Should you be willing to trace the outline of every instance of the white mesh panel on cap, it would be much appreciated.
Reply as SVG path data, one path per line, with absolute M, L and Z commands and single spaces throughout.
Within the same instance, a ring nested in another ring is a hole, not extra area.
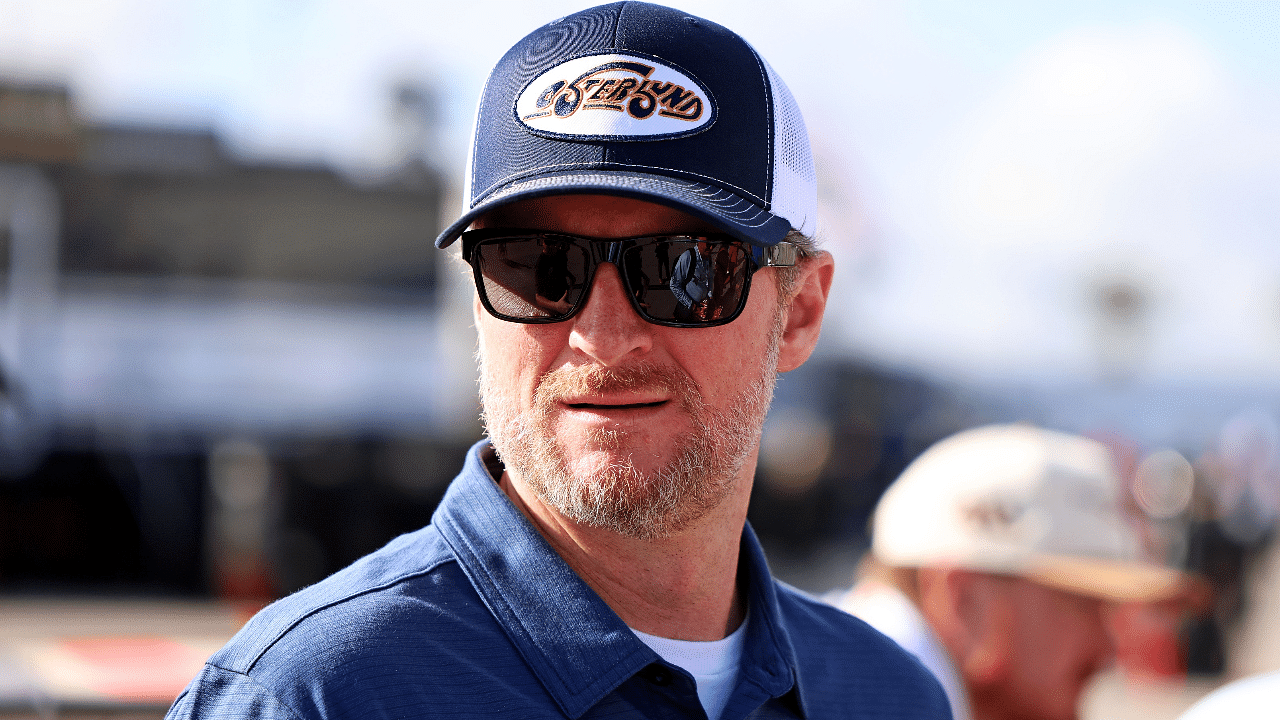
M 774 177 L 772 195 L 769 199 L 771 212 L 788 220 L 794 229 L 809 237 L 813 237 L 816 231 L 817 214 L 816 179 L 812 155 L 807 132 L 802 115 L 790 91 L 768 63 L 761 58 L 767 71 L 773 97 L 774 117 Z
M 475 192 L 473 186 L 473 179 L 475 156 L 477 151 L 476 142 L 479 125 L 480 115 L 488 85 L 492 78 L 492 71 L 484 85 L 476 105 L 472 122 L 468 148 L 469 148 L 465 166 L 462 199 L 462 213 L 464 214 L 475 205 Z

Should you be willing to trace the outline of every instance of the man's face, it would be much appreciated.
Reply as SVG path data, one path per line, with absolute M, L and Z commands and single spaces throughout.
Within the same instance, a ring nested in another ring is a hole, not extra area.
M 616 268 L 606 262 L 598 268 L 586 305 L 571 319 L 553 324 L 520 324 L 495 319 L 475 301 L 481 371 L 481 400 L 489 433 L 508 472 L 530 487 L 541 501 L 572 520 L 639 538 L 665 536 L 706 514 L 752 475 L 760 430 L 771 397 L 778 363 L 779 303 L 770 268 L 758 272 L 742 315 L 727 325 L 708 328 L 668 328 L 647 323 L 630 306 Z M 520 202 L 485 215 L 476 226 L 536 229 L 605 238 L 715 231 L 712 227 L 677 210 L 643 201 L 605 196 L 560 196 Z
M 1014 609 L 1013 648 L 1007 684 L 1007 700 L 1014 712 L 1010 717 L 1074 720 L 1081 694 L 1091 678 L 1111 661 L 1114 652 L 1104 619 L 1105 604 L 1099 600 L 1055 589 L 1024 579 L 1015 579 L 1009 585 L 1010 600 Z

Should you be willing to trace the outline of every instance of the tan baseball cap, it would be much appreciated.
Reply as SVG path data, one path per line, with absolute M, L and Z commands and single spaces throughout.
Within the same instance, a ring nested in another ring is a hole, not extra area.
M 1121 508 L 1118 477 L 1109 450 L 1098 441 L 1021 424 L 988 426 L 965 431 L 936 443 L 910 465 L 881 498 L 873 519 L 873 552 L 882 563 L 903 567 L 944 566 L 1022 576 L 1055 588 L 1114 601 L 1150 601 L 1176 597 L 1191 585 L 1188 574 L 1145 558 L 1136 532 Z

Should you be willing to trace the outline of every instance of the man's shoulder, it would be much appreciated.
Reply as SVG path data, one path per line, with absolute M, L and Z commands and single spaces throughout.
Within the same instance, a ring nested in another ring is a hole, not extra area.
M 303 651 L 309 644 L 328 645 L 341 635 L 349 646 L 351 640 L 377 632 L 380 626 L 390 626 L 396 614 L 424 608 L 443 602 L 457 604 L 459 598 L 473 594 L 450 549 L 433 526 L 429 526 L 396 538 L 386 545 L 325 579 L 273 603 L 256 614 L 227 645 L 210 659 L 210 663 L 231 672 L 249 673 L 280 645 L 288 646 L 291 652 Z
M 395 707 L 412 707 L 422 717 L 428 703 L 443 716 L 501 686 L 513 697 L 536 697 L 541 692 L 504 630 L 476 592 L 452 550 L 433 525 L 399 538 L 326 579 L 276 602 L 259 612 L 223 649 L 215 653 L 171 709 L 169 718 L 244 717 L 316 718 L 386 712 Z
M 805 592 L 777 580 L 779 607 L 797 644 L 804 644 L 803 639 L 827 637 L 845 639 L 852 639 L 850 652 L 880 657 L 891 663 L 910 661 L 911 657 L 898 644 L 864 621 Z
M 225 647 L 213 655 L 170 710 L 170 720 L 233 717 L 291 718 L 386 717 L 543 716 L 556 706 L 521 655 L 518 629 L 500 604 L 504 599 L 476 588 L 489 588 L 505 566 L 504 553 L 519 542 L 509 531 L 513 512 L 498 493 L 486 493 L 482 481 L 491 482 L 475 449 L 462 473 L 455 479 L 429 526 L 398 538 L 333 575 L 264 608 Z
M 853 700 L 872 717 L 918 717 L 945 718 L 950 716 L 949 704 L 936 678 L 911 654 L 901 648 L 897 643 L 862 620 L 782 582 L 777 582 L 779 610 L 805 678 L 804 686 L 811 689 L 806 703 L 822 704 L 826 699 L 839 703 Z

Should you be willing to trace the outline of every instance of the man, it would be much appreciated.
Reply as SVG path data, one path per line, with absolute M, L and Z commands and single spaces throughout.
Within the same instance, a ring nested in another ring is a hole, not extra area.
M 1105 616 L 1109 603 L 1171 599 L 1187 588 L 1188 578 L 1178 571 L 1141 560 L 1138 544 L 1117 499 L 1118 482 L 1107 447 L 1092 440 L 1023 425 L 970 429 L 938 443 L 913 462 L 883 496 L 873 517 L 873 547 L 862 581 L 836 603 L 871 623 L 920 657 L 944 683 L 957 720 L 1074 719 L 1085 683 L 1114 656 Z
M 691 248 L 683 252 L 678 259 L 669 282 L 670 290 L 680 305 L 676 316 L 683 320 L 705 319 L 708 315 L 707 307 L 704 303 L 709 297 L 714 272 L 712 256 L 705 249 L 706 243 L 700 243 L 698 247 Z
M 477 116 L 464 214 L 436 240 L 441 248 L 462 237 L 462 256 L 474 270 L 482 404 L 490 441 L 475 445 L 428 527 L 399 539 L 341 572 L 264 610 L 210 661 L 172 708 L 170 717 L 383 717 L 946 718 L 946 696 L 918 662 L 860 621 L 773 581 L 745 517 L 763 421 L 777 373 L 802 364 L 816 343 L 833 271 L 832 259 L 812 245 L 816 199 L 807 135 L 789 92 L 752 48 L 723 27 L 667 8 L 630 1 L 593 8 L 556 21 L 532 33 L 504 56 L 488 79 Z M 670 289 L 669 259 L 698 247 L 732 267 L 707 293 L 723 311 L 713 317 L 688 317 Z

